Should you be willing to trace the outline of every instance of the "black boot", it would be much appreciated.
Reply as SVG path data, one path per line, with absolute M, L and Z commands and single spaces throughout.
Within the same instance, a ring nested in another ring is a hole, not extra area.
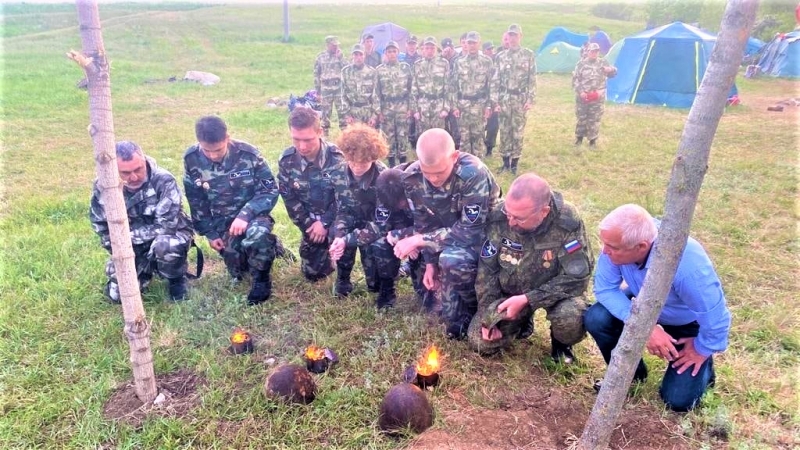
M 250 306 L 256 305 L 266 301 L 270 298 L 272 286 L 271 279 L 271 264 L 269 264 L 266 270 L 255 270 L 253 273 L 253 282 L 251 290 L 247 297 L 247 304 Z
M 583 137 L 582 136 L 578 136 L 575 141 L 574 144 L 575 146 L 579 146 L 582 145 L 583 139 Z
M 519 158 L 513 158 L 511 159 L 510 168 L 510 172 L 514 175 L 518 174 L 517 173 L 518 164 Z
M 178 278 L 169 278 L 169 286 L 168 288 L 171 301 L 182 301 L 186 299 L 187 289 L 185 276 L 182 276 Z
M 498 169 L 498 173 L 502 173 L 509 170 L 510 168 L 510 157 L 503 156 L 502 158 L 503 162 L 503 166 Z
M 486 156 L 488 157 L 492 157 L 493 147 L 489 147 L 487 146 Z
M 395 166 L 395 158 L 390 156 L 386 159 L 388 159 L 388 164 L 389 168 L 391 168 Z
M 380 288 L 378 296 L 376 300 L 376 307 L 379 309 L 386 309 L 394 306 L 396 299 L 395 279 L 391 278 L 379 278 L 379 284 Z
M 554 338 L 551 331 L 551 338 L 552 348 L 551 355 L 552 359 L 556 362 L 562 361 L 564 365 L 569 365 L 575 363 L 575 357 L 572 351 L 571 346 L 562 343 Z
M 520 328 L 516 336 L 517 339 L 523 339 L 521 340 L 527 339 L 533 334 L 534 330 L 533 315 L 531 314 L 526 314 L 522 319 L 522 323 Z
M 352 292 L 353 288 L 352 283 L 350 279 L 351 272 L 350 270 L 344 271 L 340 269 L 337 274 L 337 279 L 335 287 L 335 292 L 337 297 L 343 298 L 348 296 Z
M 589 144 L 590 147 L 596 147 L 596 144 L 597 138 L 593 138 L 595 139 L 590 139 Z
M 403 164 L 407 162 L 407 156 L 405 155 L 401 155 L 399 156 L 398 157 L 398 164 Z
M 457 340 L 462 340 L 466 337 L 467 333 L 469 327 L 470 319 L 463 315 L 462 317 L 454 321 L 447 324 L 446 331 L 448 339 Z

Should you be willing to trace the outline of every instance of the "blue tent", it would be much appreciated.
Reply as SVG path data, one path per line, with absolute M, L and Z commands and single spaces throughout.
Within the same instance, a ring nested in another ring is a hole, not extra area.
M 612 46 L 611 40 L 608 34 L 601 30 L 597 30 L 589 39 L 589 42 L 598 44 L 600 48 L 600 53 L 605 56 L 610 50 Z
M 778 35 L 768 44 L 764 48 L 758 63 L 761 72 L 770 75 L 778 77 L 795 78 L 800 78 L 800 31 L 794 31 L 792 32 Z
M 618 72 L 617 76 L 608 80 L 607 87 L 607 98 L 611 101 L 619 103 L 653 104 L 686 109 L 692 105 L 717 37 L 684 23 L 676 22 L 671 24 L 645 31 L 625 38 L 615 62 Z M 731 91 L 731 95 L 736 95 L 735 85 Z
M 541 52 L 546 47 L 552 43 L 560 41 L 564 42 L 575 47 L 581 47 L 589 38 L 588 34 L 580 34 L 574 33 L 562 27 L 555 27 L 549 31 L 539 48 L 537 54 Z
M 756 38 L 750 37 L 747 42 L 744 53 L 745 56 L 753 56 L 757 54 L 765 44 L 764 42 Z
M 378 53 L 382 54 L 388 42 L 393 40 L 397 42 L 401 49 L 405 49 L 406 41 L 410 34 L 406 29 L 396 24 L 389 22 L 379 24 L 371 25 L 364 28 L 361 34 L 363 36 L 368 33 L 373 35 L 375 48 Z

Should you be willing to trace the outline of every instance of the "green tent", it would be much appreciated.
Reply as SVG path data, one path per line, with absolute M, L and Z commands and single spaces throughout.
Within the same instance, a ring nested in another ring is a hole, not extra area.
M 568 44 L 562 41 L 558 41 L 550 44 L 541 50 L 536 58 L 537 73 L 571 73 L 580 59 L 580 48 Z

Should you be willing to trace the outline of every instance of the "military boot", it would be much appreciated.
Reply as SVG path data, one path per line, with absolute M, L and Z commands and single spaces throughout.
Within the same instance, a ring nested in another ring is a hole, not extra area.
M 185 300 L 187 292 L 186 280 L 186 276 L 182 276 L 178 278 L 170 278 L 169 281 L 169 287 L 168 287 L 170 299 L 176 302 Z
M 337 273 L 337 280 L 335 286 L 335 292 L 337 297 L 343 298 L 348 296 L 352 292 L 353 286 L 351 280 L 350 281 L 351 270 L 342 270 L 340 269 Z
M 388 164 L 389 168 L 391 168 L 395 166 L 395 157 L 390 156 L 386 159 L 388 159 Z
M 534 333 L 533 313 L 526 315 L 521 318 L 522 323 L 518 332 L 517 333 L 516 338 L 522 340 L 527 339 Z
M 258 270 L 254 271 L 252 288 L 247 297 L 247 304 L 250 306 L 256 305 L 266 301 L 270 298 L 272 286 L 271 279 L 271 264 L 269 264 L 266 270 Z
M 512 158 L 510 164 L 510 172 L 514 175 L 518 174 L 517 173 L 518 164 L 519 158 Z
M 589 147 L 596 147 L 597 142 L 597 138 L 594 138 L 589 140 Z
M 551 356 L 554 362 L 559 362 L 560 359 L 565 365 L 569 365 L 575 363 L 575 357 L 572 351 L 571 346 L 565 344 L 555 339 L 551 331 L 551 339 L 552 347 Z
M 119 291 L 119 286 L 116 282 L 109 280 L 106 284 L 104 290 L 104 294 L 106 299 L 109 303 L 116 304 L 121 304 L 120 292 Z
M 376 307 L 379 309 L 387 309 L 394 306 L 396 299 L 395 279 L 391 278 L 379 278 L 379 284 L 380 288 L 378 296 L 376 300 Z
M 502 166 L 498 169 L 498 173 L 502 173 L 509 170 L 510 168 L 510 157 L 504 156 L 502 158 L 503 162 L 503 166 Z
M 583 139 L 583 137 L 582 136 L 578 136 L 575 141 L 574 144 L 575 146 L 579 146 L 582 145 Z
M 493 156 L 492 155 L 493 149 L 495 147 L 491 146 L 487 146 L 486 156 L 489 157 Z
M 469 317 L 463 316 L 449 323 L 448 323 L 446 328 L 447 338 L 453 340 L 462 340 L 466 337 L 469 326 L 470 321 Z

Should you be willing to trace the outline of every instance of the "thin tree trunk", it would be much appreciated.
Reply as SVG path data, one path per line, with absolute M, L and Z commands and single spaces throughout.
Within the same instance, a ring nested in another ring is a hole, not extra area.
M 610 364 L 594 407 L 578 444 L 577 449 L 599 449 L 607 447 L 616 424 L 636 367 L 646 342 L 665 302 L 687 240 L 696 203 L 707 167 L 712 142 L 731 87 L 734 81 L 748 36 L 754 22 L 759 0 L 730 0 L 726 7 L 717 41 L 704 76 L 686 122 L 674 162 L 667 192 L 664 217 L 661 223 L 652 265 L 648 272 L 641 292 L 626 323 L 618 345 L 613 352 Z
M 157 395 L 150 342 L 150 330 L 141 299 L 125 202 L 122 193 L 122 186 L 117 167 L 111 99 L 109 63 L 104 47 L 97 4 L 95 0 L 76 0 L 79 24 L 83 50 L 79 53 L 72 51 L 66 54 L 84 69 L 88 81 L 89 113 L 90 123 L 88 130 L 93 143 L 98 182 L 106 212 L 112 248 L 112 257 L 118 281 L 125 324 L 124 332 L 130 344 L 130 354 L 137 397 L 144 403 L 152 402 Z

